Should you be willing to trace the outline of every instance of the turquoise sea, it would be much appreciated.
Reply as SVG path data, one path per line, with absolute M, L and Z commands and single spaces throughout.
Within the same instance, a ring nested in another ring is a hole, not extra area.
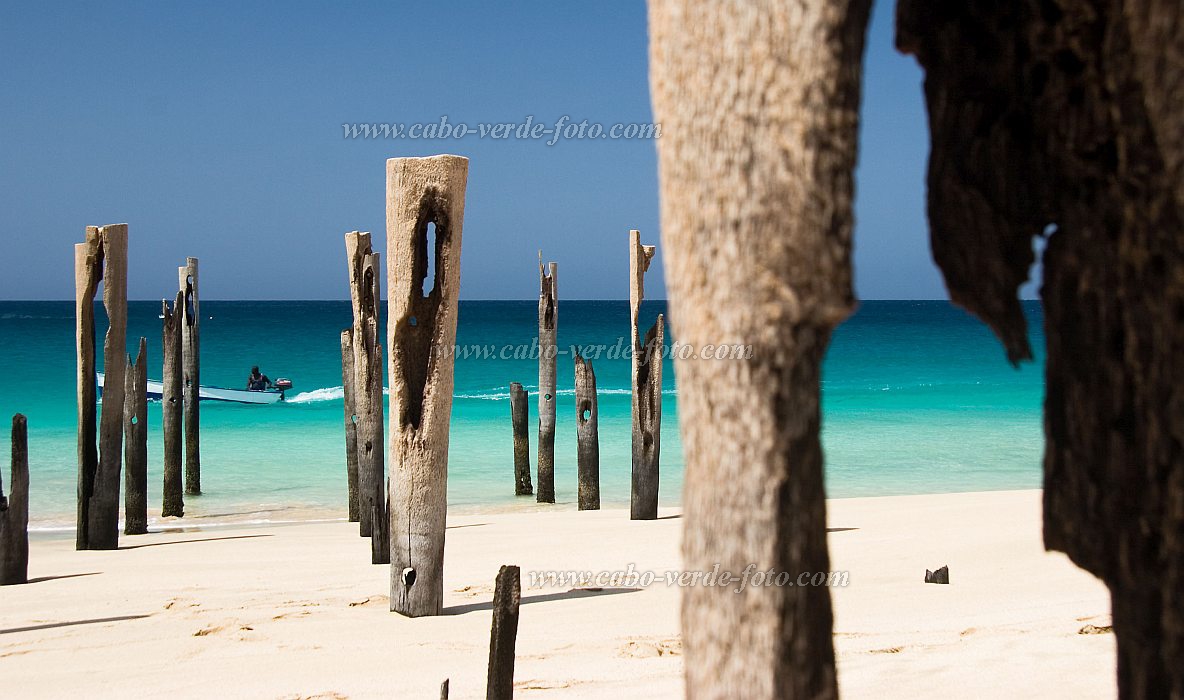
M 1040 486 L 1043 335 L 1039 305 L 1026 305 L 1037 361 L 1016 370 L 1006 363 L 1001 346 L 981 323 L 944 301 L 867 301 L 835 333 L 824 369 L 824 435 L 828 496 L 843 497 L 1032 488 Z M 345 517 L 345 481 L 339 332 L 351 322 L 346 301 L 202 301 L 202 380 L 207 385 L 242 387 L 253 363 L 271 377 L 290 377 L 296 384 L 285 403 L 267 406 L 202 403 L 202 496 L 186 498 L 186 521 L 205 526 L 235 522 L 272 522 Z M 501 357 L 501 347 L 530 346 L 537 336 L 536 301 L 464 301 L 459 310 L 458 346 L 495 347 L 494 357 L 458 357 L 449 458 L 449 507 L 463 511 L 537 508 L 532 497 L 514 497 L 508 383 L 516 380 L 533 389 L 537 384 L 537 359 Z M 76 483 L 74 302 L 0 302 L 0 417 L 22 411 L 29 419 L 32 529 L 72 529 Z M 629 312 L 625 301 L 561 301 L 559 310 L 558 419 L 556 446 L 556 495 L 561 507 L 575 507 L 576 451 L 571 345 L 604 344 L 606 351 L 595 362 L 600 402 L 601 488 L 604 507 L 628 505 L 630 458 L 629 359 L 607 349 L 628 342 Z M 677 421 L 677 382 L 669 359 L 664 374 L 660 501 L 666 506 L 680 503 L 683 461 Z M 129 304 L 128 348 L 148 337 L 150 379 L 160 379 L 160 303 L 135 301 Z M 150 417 L 149 494 L 150 523 L 158 520 L 162 484 L 159 406 Z M 643 317 L 646 327 L 666 303 L 645 302 Z M 538 418 L 532 401 L 531 424 Z

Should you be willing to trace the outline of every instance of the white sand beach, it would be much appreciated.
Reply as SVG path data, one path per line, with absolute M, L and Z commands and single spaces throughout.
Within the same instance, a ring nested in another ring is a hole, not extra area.
M 453 698 L 484 697 L 493 583 L 500 564 L 522 566 L 523 596 L 517 642 L 516 696 L 593 698 L 678 697 L 683 691 L 678 586 L 666 586 L 661 574 L 680 570 L 678 510 L 663 510 L 659 521 L 630 522 L 626 511 L 464 515 L 448 519 L 444 616 L 408 620 L 387 610 L 388 567 L 368 565 L 368 541 L 357 537 L 355 524 L 337 523 L 159 533 L 121 539 L 122 551 L 75 552 L 72 539 L 33 539 L 28 585 L 0 588 L 0 686 L 8 697 L 87 697 L 434 698 L 447 677 Z M 1114 697 L 1116 686 L 1107 589 L 1060 555 L 1042 551 L 1039 490 L 833 500 L 828 502 L 832 569 L 849 572 L 849 585 L 833 590 L 840 688 L 845 698 L 914 698 L 939 694 L 961 697 Z M 658 572 L 659 580 L 645 589 L 594 591 L 531 587 L 530 573 L 549 570 L 623 570 L 629 565 Z M 924 570 L 950 565 L 950 585 L 923 584 Z

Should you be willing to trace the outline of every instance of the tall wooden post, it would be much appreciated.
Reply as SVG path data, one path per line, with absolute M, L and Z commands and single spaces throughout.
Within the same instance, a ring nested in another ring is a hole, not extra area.
M 698 359 L 678 353 L 679 414 L 685 463 L 683 567 L 693 571 L 717 568 L 737 579 L 747 567 L 778 572 L 829 571 L 819 407 L 821 364 L 831 331 L 854 306 L 850 261 L 853 186 L 863 45 L 870 1 L 714 2 L 703 0 L 650 0 L 649 5 L 651 91 L 655 120 L 664 126 L 658 145 L 661 193 L 661 228 L 671 315 L 678 341 L 696 350 L 725 343 L 749 346 L 746 360 Z M 727 697 L 828 699 L 837 697 L 829 588 L 814 586 L 748 586 L 736 593 L 733 587 L 691 586 L 683 589 L 682 620 L 687 698 Z
M 340 336 L 342 360 L 342 372 L 344 415 L 345 447 L 347 478 L 348 522 L 360 522 L 357 439 L 357 416 L 354 395 L 354 385 L 355 371 L 353 357 L 353 329 L 344 329 Z
M 378 322 L 380 256 L 373 252 L 370 233 L 355 231 L 345 234 L 353 323 L 351 338 L 353 371 L 353 399 L 356 430 L 359 500 L 359 533 L 365 537 L 373 537 L 376 531 L 381 538 L 382 527 L 374 527 L 374 514 L 382 515 L 386 512 L 384 441 L 382 356 L 383 352 L 379 337 Z M 390 563 L 385 560 L 373 563 Z
M 126 223 L 86 228 L 86 242 L 75 245 L 76 303 L 76 334 L 78 365 L 78 516 L 75 545 L 79 549 L 115 549 L 118 544 L 118 524 L 120 480 L 122 453 L 127 304 L 126 277 L 128 230 Z M 95 447 L 96 382 L 94 296 L 101 281 L 104 287 L 103 298 L 109 325 L 104 342 L 104 395 L 97 433 L 98 445 L 97 454 Z
M 583 358 L 577 353 L 575 357 L 575 382 L 578 476 L 578 510 L 596 510 L 600 508 L 599 472 L 598 409 L 598 402 L 595 373 L 591 361 Z
M 487 670 L 487 700 L 512 700 L 516 645 L 521 592 L 519 566 L 502 565 L 495 581 L 490 646 Z
M 630 298 L 632 357 L 632 464 L 631 519 L 653 519 L 657 518 L 662 387 L 662 356 L 664 341 L 664 317 L 660 314 L 643 339 L 639 332 L 638 319 L 644 294 L 644 276 L 655 253 L 655 247 L 641 245 L 639 230 L 630 230 Z
M 10 493 L 5 499 L 2 478 L 0 476 L 0 585 L 22 584 L 27 582 L 28 552 L 28 506 L 29 484 L 27 431 L 27 420 L 23 414 L 15 414 L 12 419 Z
M 394 158 L 387 161 L 388 338 L 391 391 L 391 506 L 391 610 L 410 616 L 437 615 L 442 609 L 447 482 L 448 441 L 454 379 L 454 348 L 457 319 L 461 246 L 468 159 L 450 154 L 424 158 Z M 430 262 L 434 258 L 431 290 L 424 289 Z M 429 226 L 434 226 L 434 256 L 429 254 Z
M 147 534 L 147 450 L 148 424 L 146 348 L 146 339 L 141 336 L 137 356 L 134 363 L 129 356 L 125 376 L 124 427 L 125 441 L 125 520 L 124 535 Z
M 514 472 L 515 478 L 515 495 L 531 495 L 533 491 L 530 472 L 528 426 L 528 419 L 529 403 L 528 394 L 519 382 L 512 382 L 510 386 L 510 401 L 513 435 Z
M 539 326 L 539 384 L 538 405 L 539 421 L 538 444 L 538 485 L 536 500 L 541 503 L 554 503 L 554 442 L 556 419 L 556 382 L 557 338 L 557 263 L 551 262 L 545 268 L 539 251 L 539 264 L 540 291 L 538 312 Z
M 182 517 L 184 513 L 182 460 L 182 425 L 183 403 L 182 336 L 181 331 L 184 302 L 184 292 L 178 292 L 172 308 L 162 299 L 162 343 L 163 365 L 162 396 L 163 468 L 162 517 Z
M 184 431 L 185 435 L 185 464 L 184 475 L 186 495 L 201 495 L 200 466 L 200 403 L 199 398 L 200 376 L 200 300 L 197 258 L 189 257 L 185 266 L 179 268 L 179 287 L 184 296 L 182 318 L 182 347 Z

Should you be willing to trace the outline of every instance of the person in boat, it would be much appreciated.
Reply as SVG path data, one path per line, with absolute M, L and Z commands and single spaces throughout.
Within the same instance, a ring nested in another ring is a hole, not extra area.
M 261 374 L 258 366 L 253 366 L 247 384 L 248 391 L 264 391 L 272 387 L 273 383 L 266 375 Z

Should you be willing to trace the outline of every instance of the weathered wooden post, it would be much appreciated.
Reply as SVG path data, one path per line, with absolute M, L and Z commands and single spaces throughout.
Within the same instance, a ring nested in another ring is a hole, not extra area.
M 5 499 L 2 478 L 0 476 L 0 585 L 22 584 L 27 582 L 28 554 L 28 506 L 29 484 L 27 432 L 27 420 L 23 414 L 15 414 L 12 420 L 11 451 L 10 494 Z
M 853 186 L 863 46 L 870 1 L 730 2 L 699 0 L 649 0 L 651 90 L 655 120 L 664 126 L 658 146 L 661 193 L 661 229 L 671 316 L 679 342 L 699 351 L 709 344 L 749 346 L 746 360 L 698 359 L 678 353 L 679 414 L 685 463 L 683 566 L 692 571 L 718 568 L 737 578 L 748 565 L 765 572 L 829 571 L 819 407 L 821 365 L 831 331 L 854 308 L 850 261 Z M 691 586 L 683 589 L 682 618 L 687 698 L 810 698 L 818 700 L 837 697 L 829 588 L 816 586 L 748 586 L 738 593 L 731 587 Z
M 595 510 L 600 509 L 599 472 L 598 409 L 595 373 L 591 361 L 585 359 L 577 352 L 575 356 L 575 382 L 578 476 L 578 510 Z
M 539 259 L 540 293 L 538 314 L 539 322 L 539 387 L 538 402 L 539 410 L 538 455 L 538 486 L 536 501 L 542 503 L 554 503 L 554 441 L 556 418 L 556 361 L 558 349 L 557 344 L 557 263 L 551 262 L 544 268 L 540 250 Z
M 518 566 L 502 565 L 496 578 L 493 605 L 490 646 L 487 674 L 487 700 L 512 700 L 516 641 L 520 603 L 520 570 Z
M 127 307 L 126 277 L 128 230 L 126 223 L 99 227 L 86 227 L 86 242 L 75 245 L 76 305 L 76 344 L 78 363 L 78 518 L 76 528 L 76 548 L 81 549 L 115 549 L 118 545 L 119 494 L 122 453 Z M 104 395 L 97 433 L 98 440 L 97 453 L 95 419 L 97 395 L 96 378 L 94 296 L 101 281 L 104 287 L 103 298 L 109 325 L 104 342 Z
M 179 268 L 179 287 L 184 296 L 182 316 L 182 348 L 184 428 L 185 438 L 185 461 L 184 478 L 186 495 L 201 495 L 200 472 L 200 402 L 199 398 L 200 376 L 200 301 L 197 258 L 188 257 L 186 265 Z
M 353 324 L 351 336 L 353 372 L 353 414 L 356 418 L 356 433 L 359 499 L 359 531 L 362 536 L 373 537 L 376 531 L 380 538 L 383 527 L 374 527 L 374 514 L 383 515 L 386 510 L 384 488 L 385 477 L 383 404 L 382 351 L 378 330 L 379 280 L 379 255 L 373 252 L 370 233 L 353 231 L 345 235 Z
M 352 329 L 346 329 L 341 332 L 340 338 L 342 359 L 342 371 L 346 463 L 347 474 L 348 522 L 360 522 L 357 440 L 357 416 L 355 408 L 354 387 L 353 334 Z
M 1180 410 L 1184 375 L 1184 129 L 1184 28 L 1180 1 L 1059 0 L 1055 3 L 950 3 L 937 0 L 903 0 L 896 4 L 896 46 L 915 56 L 923 69 L 931 142 L 927 181 L 930 242 L 952 300 L 991 324 L 1013 363 L 1032 358 L 1025 312 L 1016 292 L 1030 278 L 1034 238 L 1044 238 L 1040 286 L 1045 363 L 1043 533 L 1045 548 L 1060 551 L 1108 585 L 1117 657 L 1117 698 L 1184 698 L 1184 411 Z
M 639 231 L 630 230 L 630 297 L 632 357 L 632 464 L 631 519 L 656 519 L 657 513 L 659 478 L 660 435 L 662 403 L 662 355 L 664 343 L 664 317 L 660 314 L 643 339 L 639 332 L 638 319 L 644 294 L 644 276 L 655 253 L 655 246 L 642 246 Z
M 388 495 L 390 490 L 390 483 L 389 478 L 384 481 L 381 501 L 372 507 L 372 525 L 371 544 L 372 564 L 390 564 L 390 500 Z
M 462 232 L 468 158 L 443 155 L 424 158 L 395 158 L 387 161 L 388 343 L 391 390 L 391 488 L 391 610 L 409 616 L 438 615 L 442 608 L 447 481 L 448 440 L 452 398 Z M 424 290 L 430 262 L 434 262 L 431 289 Z M 434 227 L 434 241 L 429 241 L 429 226 Z
M 528 421 L 529 400 L 528 395 L 519 382 L 511 382 L 510 387 L 510 400 L 513 436 L 514 471 L 515 477 L 515 495 L 533 495 L 533 488 L 531 480 L 529 456 Z
M 162 517 L 180 517 L 184 516 L 182 461 L 182 405 L 184 399 L 182 377 L 182 344 L 181 329 L 184 301 L 184 292 L 178 292 L 172 308 L 162 299 L 162 343 L 163 365 L 162 398 L 163 466 L 163 484 Z
M 137 356 L 134 363 L 129 356 L 125 374 L 124 433 L 125 489 L 125 520 L 124 535 L 147 534 L 147 452 L 148 424 L 146 348 L 146 339 L 141 337 Z

